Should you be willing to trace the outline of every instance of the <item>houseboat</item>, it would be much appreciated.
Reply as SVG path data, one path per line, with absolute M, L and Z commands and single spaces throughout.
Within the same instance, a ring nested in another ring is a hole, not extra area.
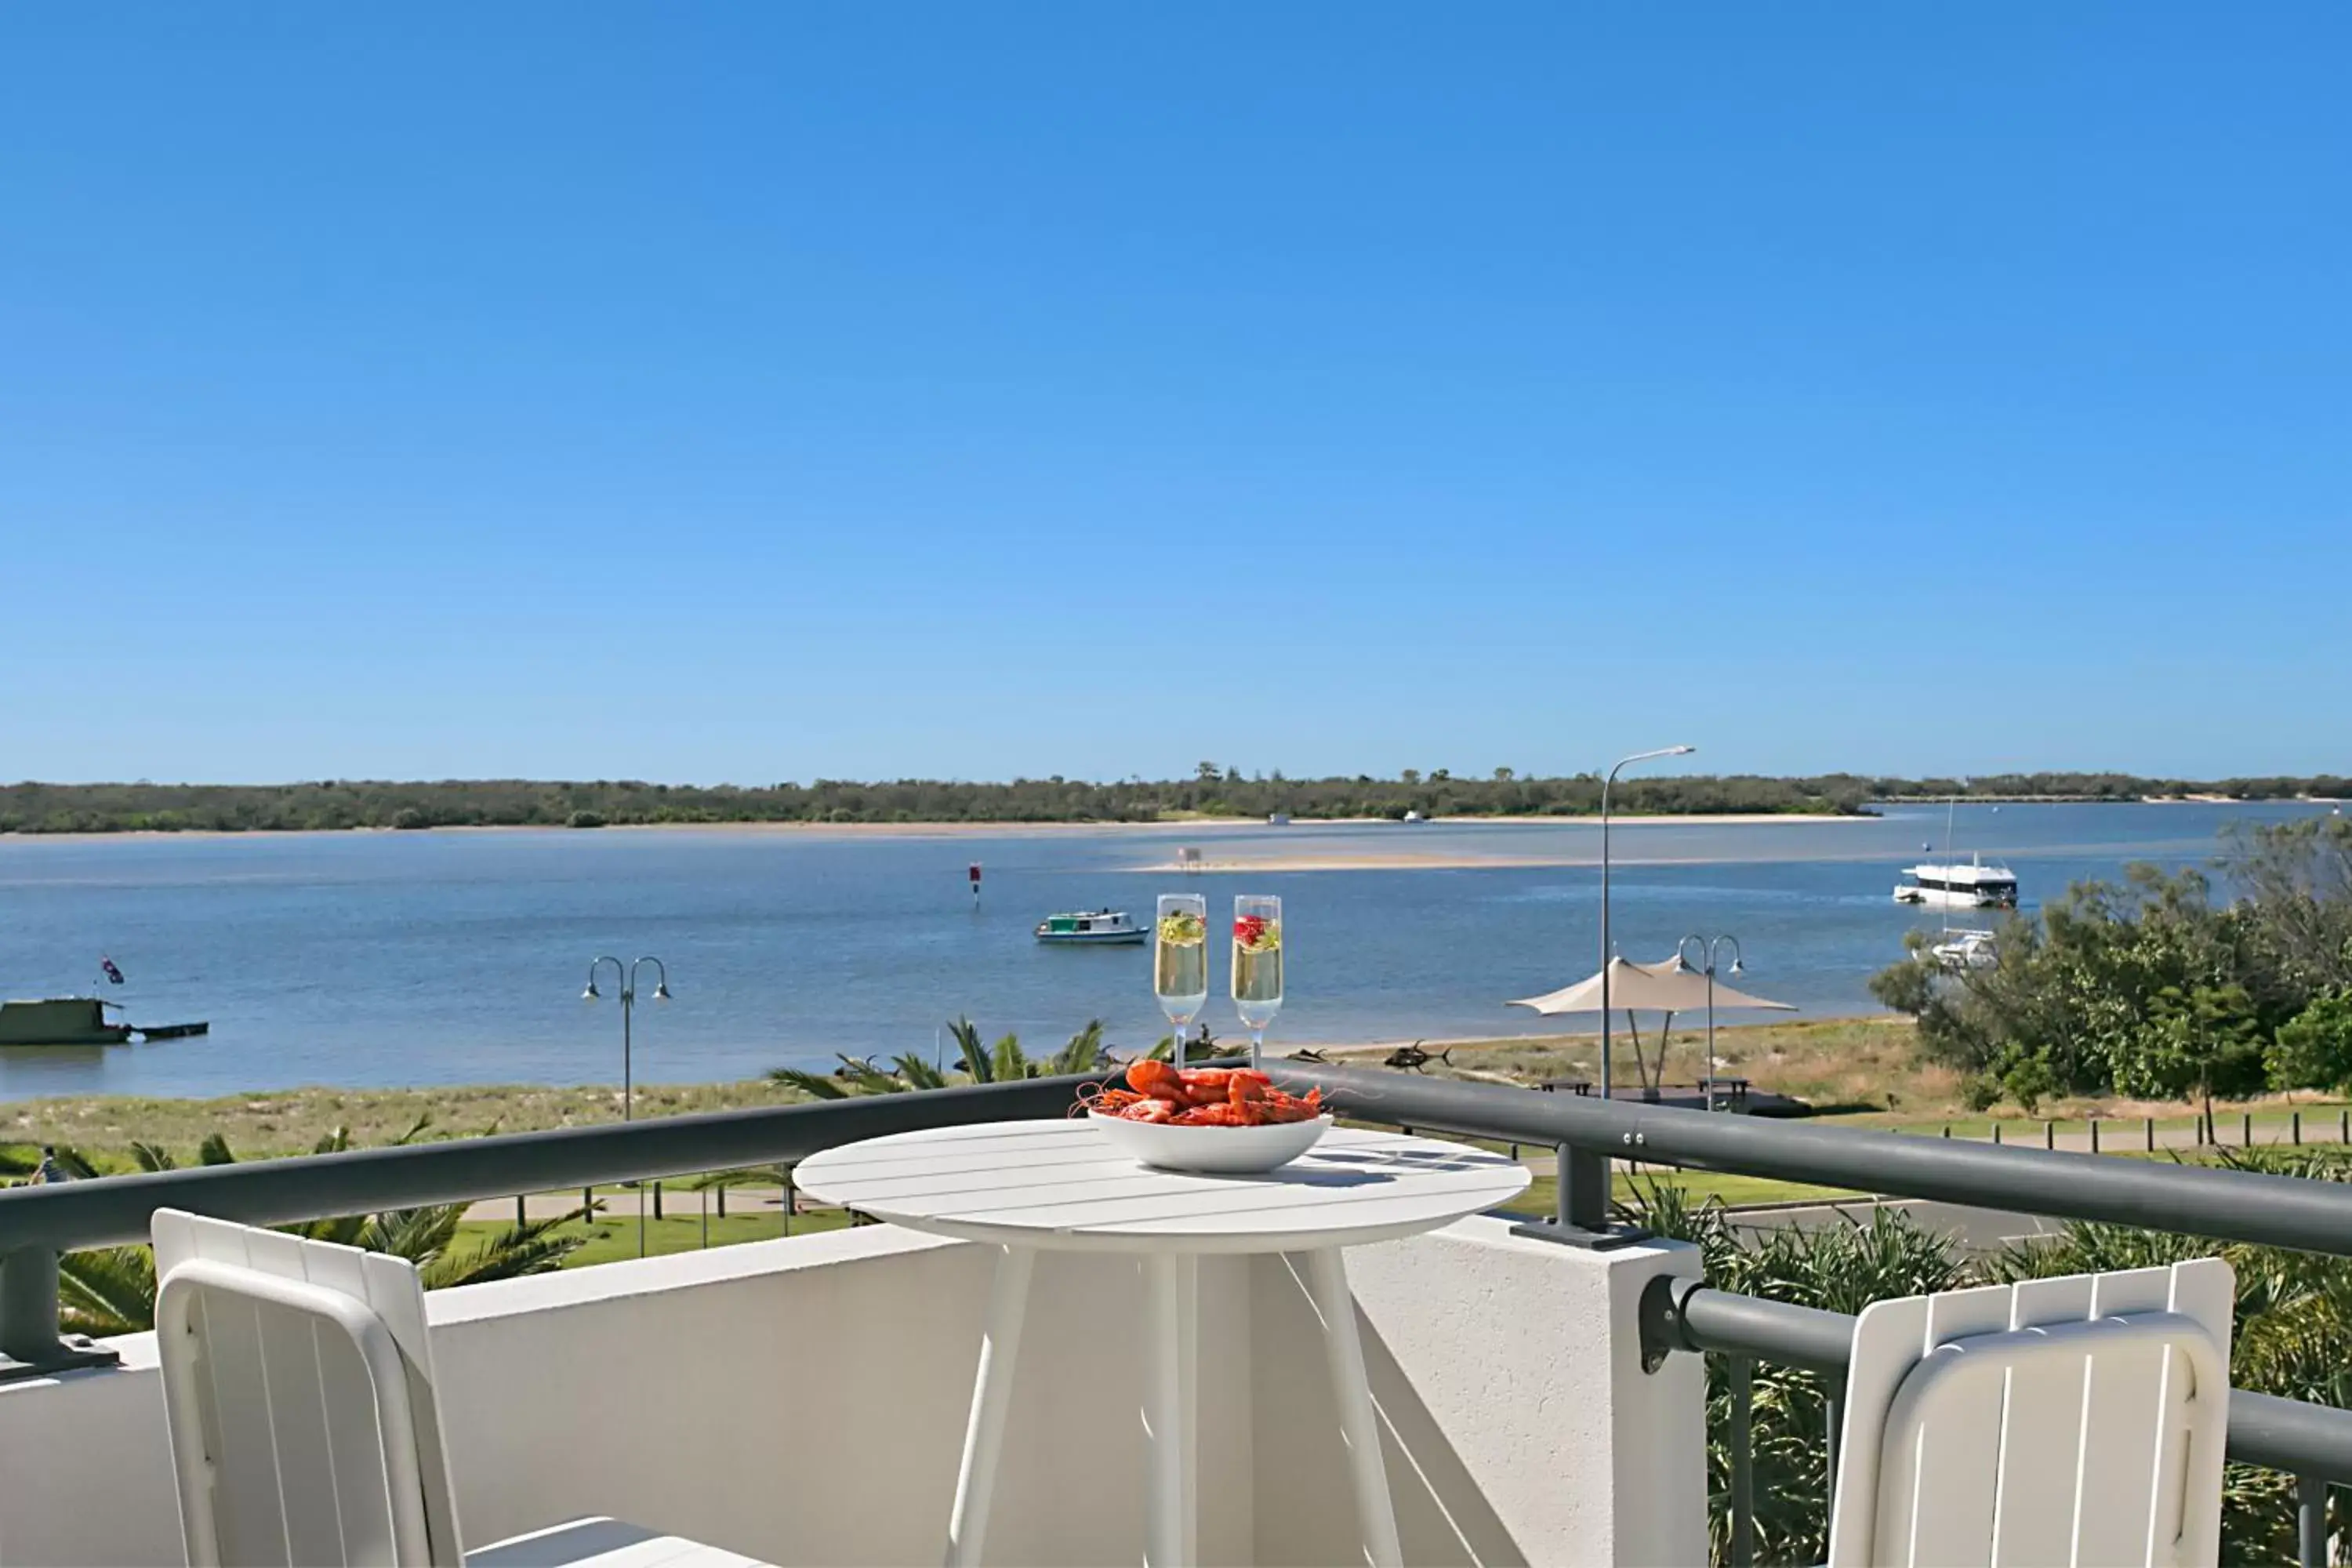
M 1906 869 L 1892 895 L 1897 903 L 1952 908 L 2014 908 L 2018 901 L 2018 879 L 2006 866 L 1986 866 L 1973 859 L 1969 864 L 1920 864 Z
M 1124 911 L 1105 910 L 1055 914 L 1039 922 L 1034 929 L 1035 939 L 1042 942 L 1070 944 L 1135 944 L 1143 942 L 1150 932 Z
M 104 1016 L 110 1005 L 97 997 L 70 997 L 0 1001 L 0 1046 L 69 1046 L 116 1045 L 127 1042 L 134 1032 L 129 1024 L 110 1022 Z
M 0 1047 L 107 1046 L 125 1044 L 134 1037 L 149 1041 L 207 1035 L 209 1024 L 204 1021 L 142 1026 L 108 1020 L 108 1011 L 120 1011 L 119 1005 L 97 997 L 68 997 L 0 1001 Z

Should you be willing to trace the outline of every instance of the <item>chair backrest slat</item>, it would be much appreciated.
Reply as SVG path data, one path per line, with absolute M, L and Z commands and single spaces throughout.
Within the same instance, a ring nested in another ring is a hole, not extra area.
M 191 1563 L 245 1564 L 459 1563 L 463 1559 L 437 1415 L 421 1288 L 413 1268 L 396 1258 L 163 1210 L 155 1215 L 154 1236 L 163 1303 L 157 1322 Z

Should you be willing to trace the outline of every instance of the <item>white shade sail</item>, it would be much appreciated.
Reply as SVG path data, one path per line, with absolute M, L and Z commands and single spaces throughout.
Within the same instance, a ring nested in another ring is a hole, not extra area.
M 1656 963 L 1642 964 L 1617 956 L 1611 960 L 1608 972 L 1611 1009 L 1640 1009 L 1677 1012 L 1703 1009 L 1708 1001 L 1708 980 L 1704 971 L 1689 967 L 1677 956 Z M 1543 995 L 1510 1001 L 1507 1005 L 1528 1007 L 1544 1016 L 1601 1012 L 1602 975 L 1597 973 L 1584 980 Z M 1717 978 L 1713 986 L 1714 1005 L 1719 1010 L 1747 1008 L 1794 1011 L 1794 1005 L 1762 998 L 1731 988 Z

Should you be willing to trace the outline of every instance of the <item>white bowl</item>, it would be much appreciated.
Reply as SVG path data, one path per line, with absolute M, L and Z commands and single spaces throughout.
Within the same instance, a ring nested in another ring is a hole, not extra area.
M 1194 1173 L 1245 1174 L 1268 1173 L 1299 1157 L 1310 1149 L 1334 1122 L 1328 1114 L 1310 1121 L 1245 1127 L 1182 1126 L 1127 1121 L 1089 1111 L 1089 1120 L 1117 1151 L 1155 1169 Z

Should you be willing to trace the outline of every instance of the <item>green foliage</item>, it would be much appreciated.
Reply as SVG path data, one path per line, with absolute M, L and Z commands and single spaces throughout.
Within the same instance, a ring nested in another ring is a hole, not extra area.
M 2030 1052 L 2013 1044 L 2005 1049 L 1992 1077 L 2002 1094 L 2017 1102 L 2029 1116 L 2038 1113 L 2041 1099 L 2056 1093 L 2062 1087 L 2046 1048 Z
M 1107 1059 L 1102 1020 L 1090 1020 L 1049 1059 L 1031 1059 L 1014 1034 L 1009 1033 L 990 1048 L 983 1047 L 978 1026 L 961 1016 L 947 1027 L 967 1081 L 987 1083 L 1047 1076 L 1066 1076 L 1099 1070 Z M 829 1075 L 787 1067 L 772 1068 L 766 1074 L 768 1080 L 798 1089 L 819 1100 L 838 1100 L 859 1094 L 889 1093 L 943 1089 L 956 1081 L 934 1065 L 911 1053 L 894 1058 L 890 1068 L 880 1068 L 867 1058 L 840 1055 L 841 1067 Z
M 102 1337 L 152 1330 L 157 1284 L 151 1249 L 135 1245 L 65 1253 L 60 1260 L 58 1279 L 59 1323 L 66 1331 Z
M 2352 821 L 2315 818 L 2233 832 L 2221 867 L 2238 899 L 2217 902 L 2204 875 L 2133 866 L 2124 884 L 2079 883 L 2033 920 L 2011 916 L 1998 933 L 1996 964 L 1949 974 L 1937 970 L 1916 932 L 1908 957 L 1873 978 L 1870 989 L 1883 1004 L 1917 1018 L 1923 1052 L 2028 1107 L 2052 1093 L 2116 1093 L 2168 1098 L 2251 1094 L 2264 1087 L 2330 1087 L 2352 1078 L 2352 1054 L 2336 1014 L 2322 1009 L 2282 1048 L 2278 1036 L 2326 995 L 2352 990 Z
M 1102 1066 L 1105 1056 L 1103 1041 L 1104 1025 L 1099 1018 L 1091 1020 L 1067 1041 L 1065 1046 L 1044 1068 L 1045 1076 L 1066 1076 L 1097 1071 Z
M 2149 1023 L 2141 1035 L 2141 1048 L 2116 1063 L 2115 1079 L 2117 1089 L 2130 1095 L 2185 1098 L 2193 1090 L 2201 1095 L 2209 1117 L 2213 1094 L 2242 1095 L 2259 1091 L 2264 1081 L 2263 1024 L 2245 988 L 2233 982 L 2223 985 L 2161 986 L 2151 1000 Z
M 2304 1011 L 2280 1026 L 2265 1063 L 2273 1088 L 2339 1090 L 2352 1085 L 2352 990 L 2332 990 L 2319 994 Z
M 977 1026 L 966 1016 L 961 1016 L 948 1027 L 949 1036 L 956 1044 L 960 1059 L 973 1082 L 982 1083 L 993 1081 L 993 1062 L 989 1053 L 983 1049 Z
M 1259 816 L 1280 811 L 1300 819 L 1459 816 L 1578 816 L 1598 813 L 1601 781 L 1597 774 L 1533 779 L 1502 768 L 1486 779 L 1408 770 L 1396 779 L 1245 777 L 1240 769 L 1204 761 L 1189 778 L 1097 783 L 1056 778 L 994 783 L 823 780 L 750 787 L 668 785 L 635 781 L 552 782 L 502 780 L 424 782 L 325 781 L 268 785 L 22 784 L 0 786 L 0 833 L 304 830 L 467 826 L 596 826 L 669 823 L 1109 822 L 1165 820 L 1202 815 Z M 1873 800 L 1940 798 L 1949 783 L 1832 774 L 1809 777 L 1663 776 L 1620 780 L 1611 798 L 1618 813 L 1860 813 Z M 2118 789 L 2099 779 L 2049 777 L 2011 780 L 2009 794 L 2111 798 Z M 2151 781 L 2133 781 L 2132 795 Z

